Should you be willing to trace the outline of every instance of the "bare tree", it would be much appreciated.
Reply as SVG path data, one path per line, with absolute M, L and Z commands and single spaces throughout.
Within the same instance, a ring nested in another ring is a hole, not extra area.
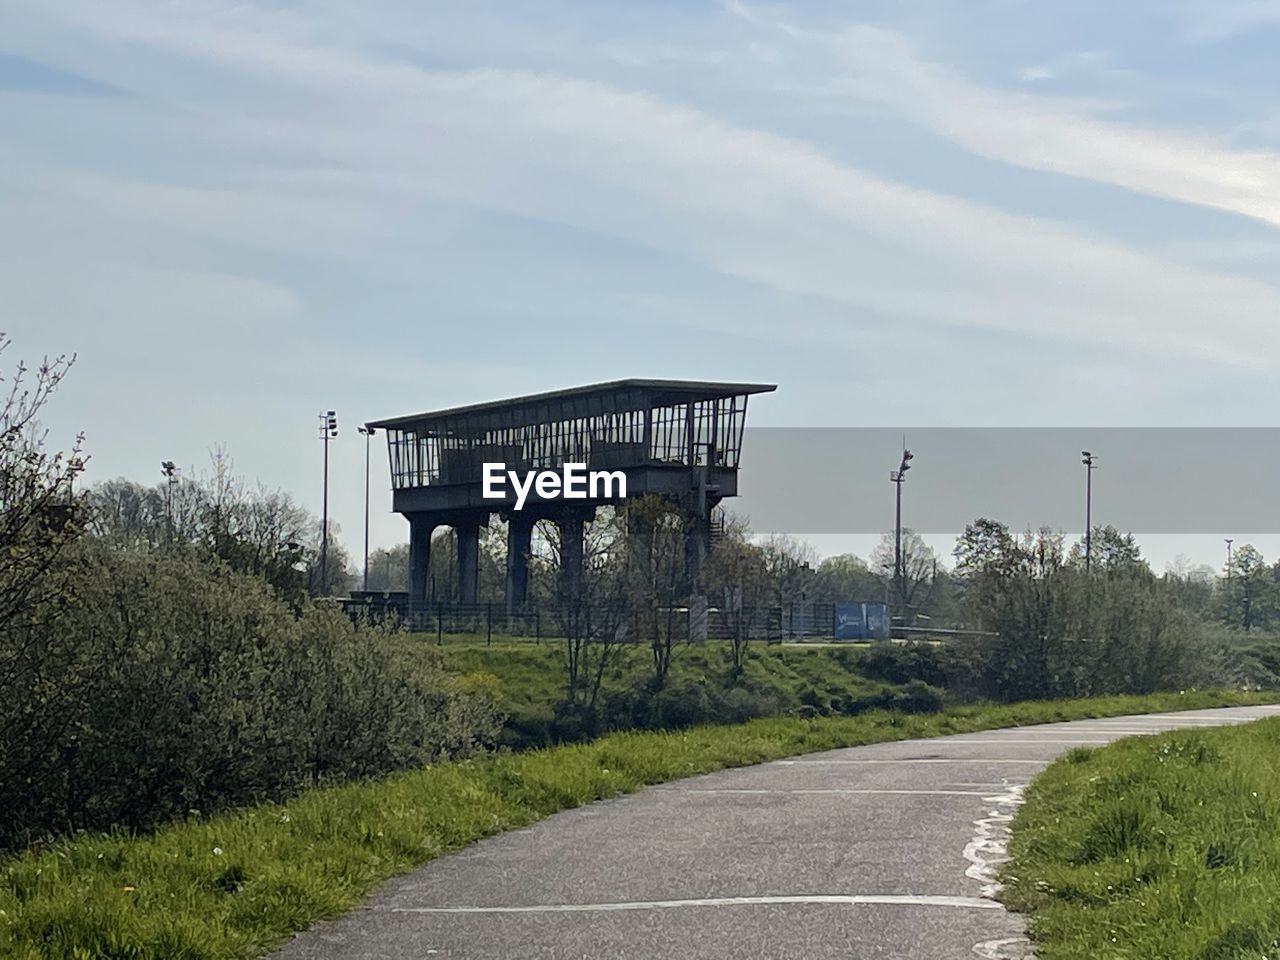
M 904 528 L 902 532 L 902 575 L 898 588 L 899 615 L 908 623 L 918 614 L 928 609 L 937 583 L 938 563 L 937 555 L 917 532 Z M 872 562 L 886 578 L 891 577 L 894 569 L 894 533 L 886 533 L 872 555 Z
M 77 436 L 68 452 L 50 451 L 39 415 L 73 364 L 73 356 L 45 359 L 34 371 L 19 363 L 0 405 L 0 697 L 0 754 L 8 754 L 7 770 L 15 777 L 24 776 L 42 745 L 53 742 L 69 721 L 69 713 L 60 709 L 63 697 L 69 694 L 64 664 L 76 655 L 72 646 L 60 642 L 50 627 L 72 604 L 70 564 L 65 562 L 65 554 L 82 533 L 84 498 L 72 486 L 85 467 L 81 436 Z M 0 333 L 0 354 L 11 347 L 8 337 Z
M 713 602 L 719 605 L 720 614 L 729 636 L 733 675 L 740 675 L 744 667 L 753 633 L 765 625 L 765 613 L 774 600 L 771 585 L 770 554 L 749 540 L 749 533 L 745 519 L 734 516 L 726 524 L 724 534 L 709 556 L 701 574 L 701 585 Z

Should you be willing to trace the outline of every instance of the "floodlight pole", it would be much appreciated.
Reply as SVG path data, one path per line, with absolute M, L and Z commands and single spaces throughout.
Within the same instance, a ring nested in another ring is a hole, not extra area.
M 173 460 L 164 460 L 162 464 L 162 474 L 166 479 L 166 515 L 170 545 L 176 540 L 176 534 L 173 516 L 173 492 L 178 480 L 179 469 Z
M 376 432 L 376 428 L 367 426 L 358 426 L 358 431 L 366 437 L 365 461 L 364 510 L 364 553 L 363 576 L 363 591 L 367 593 L 369 577 L 369 501 L 370 479 L 370 439 Z
M 320 413 L 321 427 L 321 437 L 324 449 L 323 466 L 322 529 L 320 567 L 320 582 L 317 586 L 321 591 L 326 587 L 327 580 L 328 513 L 329 465 L 329 442 L 337 436 L 337 426 L 336 413 L 332 410 Z
M 1082 462 L 1086 467 L 1086 515 L 1085 538 L 1085 558 L 1086 574 L 1091 570 L 1091 534 L 1092 530 L 1091 513 L 1091 480 L 1096 458 L 1091 452 L 1082 450 Z
M 913 459 L 913 455 L 905 446 L 905 437 L 899 469 L 890 472 L 890 479 L 896 486 L 894 573 L 894 579 L 899 601 L 905 608 L 904 574 L 902 550 L 902 521 L 901 517 L 902 499 L 902 486 L 905 479 L 905 474 L 910 468 L 909 461 Z

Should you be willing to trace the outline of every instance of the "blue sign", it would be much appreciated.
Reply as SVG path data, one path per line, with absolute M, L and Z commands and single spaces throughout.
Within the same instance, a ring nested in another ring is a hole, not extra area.
M 838 640 L 861 640 L 867 637 L 867 629 L 865 603 L 834 603 L 834 638 Z
M 888 639 L 890 635 L 890 617 L 887 605 L 882 603 L 867 603 L 863 605 L 865 609 L 866 637 L 870 639 Z
M 845 602 L 833 604 L 834 639 L 841 640 L 887 639 L 890 635 L 890 619 L 887 605 L 880 603 Z

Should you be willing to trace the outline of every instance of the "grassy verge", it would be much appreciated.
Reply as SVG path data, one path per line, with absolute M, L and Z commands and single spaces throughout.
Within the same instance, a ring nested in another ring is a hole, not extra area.
M 1266 960 L 1280 955 L 1280 717 L 1238 727 L 1185 731 L 1127 740 L 1099 749 L 1073 750 L 1034 781 L 1014 825 L 1004 898 L 1009 907 L 1031 913 L 1037 956 L 1045 960 L 1076 960 L 1083 957 L 1141 960 Z
M 873 712 L 854 717 L 760 720 L 736 726 L 700 727 L 677 733 L 621 733 L 589 743 L 436 766 L 378 781 L 311 790 L 286 804 L 257 806 L 209 818 L 194 817 L 145 836 L 81 836 L 0 862 L 0 956 L 34 960 L 125 958 L 132 960 L 226 960 L 259 956 L 297 930 L 352 907 L 380 881 L 482 837 L 527 824 L 559 810 L 632 791 L 646 784 L 822 749 L 1055 720 L 1265 701 L 1265 696 L 1208 692 L 950 709 L 930 716 Z
M 903 687 L 869 678 L 861 673 L 860 649 L 851 644 L 817 647 L 791 644 L 754 648 L 741 676 L 733 676 L 728 644 L 698 644 L 678 647 L 662 696 L 656 699 L 646 686 L 653 673 L 648 646 L 632 645 L 617 648 L 603 677 L 597 708 L 600 731 L 740 722 L 757 717 L 808 714 L 821 716 L 853 714 L 876 708 L 891 708 Z M 419 656 L 428 651 L 439 656 L 446 670 L 467 678 L 471 684 L 492 694 L 508 718 L 502 744 L 518 749 L 549 745 L 558 739 L 575 739 L 590 731 L 576 731 L 556 722 L 556 708 L 564 693 L 563 648 L 558 642 L 455 640 L 436 647 L 432 635 L 414 634 L 395 639 Z

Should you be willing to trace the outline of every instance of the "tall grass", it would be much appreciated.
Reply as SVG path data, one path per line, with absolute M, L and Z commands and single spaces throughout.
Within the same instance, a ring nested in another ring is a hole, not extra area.
M 1036 779 L 1014 824 L 1004 898 L 1009 907 L 1029 912 L 1038 956 L 1044 960 L 1125 958 L 1129 960 L 1257 960 L 1280 957 L 1280 717 L 1238 727 L 1185 731 L 1124 740 L 1103 748 L 1073 750 Z
M 871 678 L 862 670 L 863 651 L 850 645 L 817 647 L 760 645 L 753 650 L 740 674 L 734 671 L 728 644 L 694 644 L 677 648 L 664 687 L 659 691 L 650 684 L 653 672 L 648 646 L 631 644 L 614 649 L 589 725 L 562 711 L 565 688 L 562 645 L 554 642 L 453 640 L 438 647 L 420 634 L 393 638 L 405 652 L 420 652 L 424 645 L 438 652 L 446 669 L 466 678 L 467 684 L 493 698 L 508 719 L 500 742 L 516 749 L 543 746 L 623 729 L 652 729 L 715 723 L 734 723 L 771 715 L 816 716 L 851 715 L 878 708 L 908 707 L 909 692 L 902 685 Z M 932 708 L 940 704 L 942 691 L 932 691 Z
M 193 817 L 146 835 L 83 835 L 0 862 L 0 956 L 31 960 L 85 960 L 98 957 L 137 960 L 225 960 L 260 956 L 292 933 L 352 907 L 379 882 L 479 838 L 530 823 L 557 811 L 667 780 L 812 751 L 877 742 L 1084 717 L 1255 702 L 1263 697 L 1208 692 L 951 709 L 931 716 L 874 712 L 855 717 L 759 720 L 737 726 L 701 727 L 677 733 L 618 733 L 590 743 L 436 765 L 379 780 L 309 790 L 288 803 L 259 805 L 207 818 Z

